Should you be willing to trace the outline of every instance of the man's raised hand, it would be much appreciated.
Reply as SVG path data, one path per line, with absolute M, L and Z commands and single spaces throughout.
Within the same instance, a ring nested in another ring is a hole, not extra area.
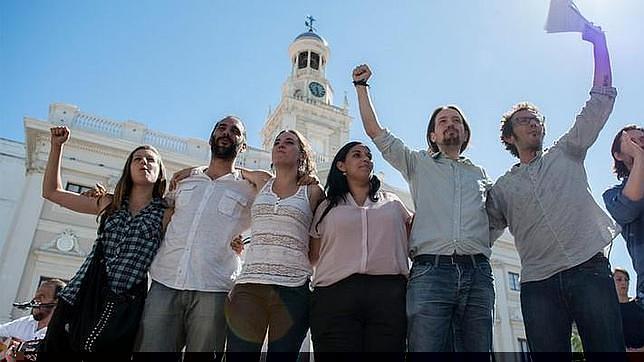
M 367 82 L 370 78 L 372 74 L 371 70 L 367 64 L 363 64 L 354 68 L 353 72 L 352 73 L 353 81 L 356 82 L 360 82 L 362 81 Z

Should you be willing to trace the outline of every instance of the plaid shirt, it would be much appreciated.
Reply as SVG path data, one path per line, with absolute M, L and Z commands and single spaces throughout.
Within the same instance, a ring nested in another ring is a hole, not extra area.
M 103 247 L 108 283 L 111 290 L 117 294 L 123 294 L 144 280 L 162 239 L 162 223 L 165 205 L 162 199 L 155 198 L 135 216 L 130 215 L 127 199 L 123 203 L 121 208 L 105 219 L 103 227 L 99 227 L 97 240 L 89 254 L 78 271 L 65 288 L 61 292 L 60 297 L 69 303 L 74 304 L 85 275 L 96 250 L 96 244 L 101 241 Z

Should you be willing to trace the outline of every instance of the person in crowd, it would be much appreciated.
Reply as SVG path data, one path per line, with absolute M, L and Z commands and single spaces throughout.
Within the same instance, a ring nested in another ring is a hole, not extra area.
M 309 311 L 310 299 L 309 282 L 312 271 L 309 255 L 309 229 L 314 210 L 325 194 L 319 184 L 298 185 L 298 179 L 315 173 L 314 157 L 308 141 L 297 130 L 284 130 L 277 135 L 272 150 L 272 161 L 275 177 L 264 171 L 242 170 L 243 176 L 252 183 L 258 193 L 251 207 L 251 229 L 250 242 L 244 246 L 236 238 L 236 249 L 244 248 L 243 266 L 227 299 L 226 312 L 228 325 L 227 360 L 260 360 L 260 352 L 268 330 L 267 360 L 295 361 L 309 327 Z M 235 352 L 248 352 L 243 355 Z
M 150 268 L 152 282 L 141 320 L 137 348 L 140 352 L 174 352 L 173 358 L 181 359 L 179 353 L 183 350 L 189 353 L 186 358 L 210 360 L 214 351 L 218 359 L 222 357 L 226 338 L 226 324 L 224 309 L 226 297 L 233 285 L 233 276 L 240 263 L 230 247 L 231 240 L 250 226 L 250 208 L 256 193 L 254 188 L 234 166 L 237 156 L 246 149 L 246 129 L 241 120 L 234 116 L 226 116 L 215 124 L 210 136 L 211 158 L 207 168 L 194 169 L 189 176 L 178 183 L 177 188 L 167 196 L 174 207 L 174 213 L 158 252 Z M 201 354 L 193 354 L 189 352 L 209 352 Z
M 613 277 L 618 298 L 619 299 L 624 338 L 627 351 L 632 352 L 644 352 L 644 310 L 637 303 L 636 299 L 630 299 L 628 295 L 630 277 L 629 272 L 622 268 L 616 267 L 613 271 Z
M 625 351 L 619 307 L 608 260 L 601 251 L 617 236 L 618 227 L 594 200 L 589 190 L 584 161 L 588 150 L 595 141 L 608 119 L 613 107 L 616 91 L 612 86 L 610 62 L 604 33 L 597 27 L 587 25 L 581 37 L 594 46 L 594 79 L 589 100 L 577 116 L 573 126 L 548 149 L 542 149 L 545 131 L 544 117 L 535 106 L 529 103 L 519 103 L 501 117 L 501 141 L 508 151 L 520 161 L 496 181 L 488 196 L 488 210 L 494 235 L 499 235 L 507 225 L 513 237 L 521 260 L 521 306 L 529 348 L 533 352 L 571 352 L 570 338 L 573 321 L 577 326 L 585 352 L 612 352 Z M 535 358 L 546 356 L 537 354 Z
M 130 353 L 135 339 L 147 289 L 147 273 L 161 241 L 165 224 L 171 213 L 162 199 L 166 190 L 165 169 L 159 152 L 151 146 L 145 145 L 137 147 L 128 155 L 121 175 L 113 194 L 105 194 L 96 199 L 65 190 L 62 184 L 60 172 L 63 146 L 71 136 L 68 127 L 51 127 L 51 148 L 44 176 L 42 193 L 45 199 L 76 212 L 96 215 L 100 220 L 96 243 L 76 274 L 59 294 L 57 306 L 51 318 L 44 342 L 43 350 L 52 353 L 38 354 L 41 360 L 56 359 L 57 352 L 70 354 L 65 358 L 81 357 L 70 352 L 115 352 Z
M 396 195 L 380 190 L 380 181 L 373 173 L 372 153 L 364 143 L 354 141 L 346 144 L 338 151 L 331 164 L 325 189 L 327 197 L 316 210 L 310 232 L 312 238 L 311 259 L 315 267 L 312 284 L 313 288 L 311 311 L 311 331 L 316 360 L 332 360 L 335 355 L 323 352 L 396 352 L 401 359 L 405 348 L 406 322 L 405 294 L 408 274 L 407 237 L 411 214 Z
M 27 316 L 19 318 L 1 325 L 0 326 L 0 337 L 9 337 L 16 341 L 25 341 L 41 339 L 45 337 L 48 325 L 58 301 L 58 294 L 66 285 L 61 279 L 50 279 L 45 281 L 38 287 L 34 296 L 31 302 L 31 313 Z
M 406 296 L 408 323 L 408 348 L 410 352 L 447 352 L 451 351 L 488 352 L 492 347 L 492 336 L 494 293 L 493 277 L 489 260 L 491 249 L 488 218 L 485 209 L 486 194 L 492 183 L 483 169 L 461 154 L 467 149 L 471 135 L 470 128 L 462 111 L 455 105 L 438 107 L 430 116 L 426 137 L 429 146 L 427 150 L 414 151 L 380 125 L 370 98 L 368 81 L 373 73 L 367 65 L 360 65 L 353 70 L 353 81 L 356 88 L 361 118 L 367 135 L 372 139 L 386 160 L 401 173 L 409 185 L 416 212 L 409 242 L 409 255 L 413 261 Z
M 636 125 L 625 126 L 615 137 L 611 149 L 611 153 L 614 160 L 614 171 L 618 179 L 622 180 L 621 184 L 612 187 L 604 192 L 603 197 L 607 210 L 622 228 L 621 233 L 626 243 L 637 276 L 636 287 L 636 300 L 644 310 L 644 128 Z

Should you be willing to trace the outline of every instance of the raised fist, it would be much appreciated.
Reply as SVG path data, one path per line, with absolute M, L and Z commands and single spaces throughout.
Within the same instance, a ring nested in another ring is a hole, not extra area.
M 52 145 L 56 146 L 60 146 L 64 144 L 69 139 L 70 133 L 69 129 L 67 127 L 63 126 L 59 126 L 57 127 L 53 127 L 50 129 L 51 135 L 51 141 Z
M 367 64 L 363 64 L 354 68 L 354 69 L 352 73 L 353 80 L 354 82 L 363 81 L 368 81 L 372 74 L 371 70 Z

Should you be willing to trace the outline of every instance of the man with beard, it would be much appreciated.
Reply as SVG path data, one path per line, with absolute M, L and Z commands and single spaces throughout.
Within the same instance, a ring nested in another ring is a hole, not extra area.
M 58 279 L 51 279 L 42 283 L 35 293 L 32 304 L 44 305 L 32 307 L 31 314 L 4 324 L 0 325 L 0 337 L 10 337 L 14 340 L 26 341 L 45 338 L 46 330 L 58 299 L 58 292 L 65 287 L 65 283 Z
M 231 240 L 250 226 L 250 207 L 256 194 L 251 184 L 242 178 L 241 172 L 234 168 L 235 158 L 246 149 L 246 134 L 244 126 L 239 118 L 229 115 L 216 123 L 210 137 L 211 159 L 207 169 L 195 169 L 190 176 L 179 183 L 176 190 L 167 197 L 174 205 L 174 212 L 161 245 L 150 269 L 152 283 L 145 305 L 139 335 L 139 351 L 150 352 L 180 352 L 185 347 L 185 352 L 223 352 L 226 333 L 226 322 L 224 314 L 224 305 L 227 294 L 233 286 L 233 275 L 238 267 L 238 260 L 230 247 Z M 206 358 L 211 358 L 212 354 L 202 354 Z
M 592 44 L 594 49 L 594 80 L 589 99 L 577 117 L 572 127 L 547 150 L 542 147 L 545 132 L 543 116 L 533 104 L 519 103 L 503 116 L 501 122 L 501 139 L 505 147 L 521 161 L 498 179 L 489 194 L 487 207 L 491 226 L 499 234 L 507 225 L 513 237 L 521 260 L 521 306 L 529 347 L 532 352 L 571 352 L 571 323 L 576 323 L 585 352 L 602 352 L 625 351 L 618 301 L 608 260 L 603 254 L 603 249 L 617 235 L 618 227 L 598 205 L 590 193 L 584 162 L 588 150 L 595 141 L 608 119 L 613 107 L 616 91 L 613 87 L 609 57 L 604 33 L 598 28 L 587 25 L 581 37 Z
M 462 155 L 470 140 L 470 129 L 462 112 L 455 106 L 438 107 L 431 115 L 426 134 L 429 150 L 413 151 L 379 123 L 370 99 L 367 82 L 372 73 L 367 65 L 360 65 L 353 70 L 353 82 L 356 87 L 363 126 L 386 160 L 401 173 L 409 184 L 416 212 L 409 240 L 409 255 L 413 262 L 409 278 L 406 300 L 408 331 L 408 348 L 410 352 L 429 351 L 469 351 L 486 352 L 491 350 L 494 294 L 493 280 L 489 258 L 491 253 L 488 218 L 485 209 L 485 198 L 490 181 L 484 170 Z

